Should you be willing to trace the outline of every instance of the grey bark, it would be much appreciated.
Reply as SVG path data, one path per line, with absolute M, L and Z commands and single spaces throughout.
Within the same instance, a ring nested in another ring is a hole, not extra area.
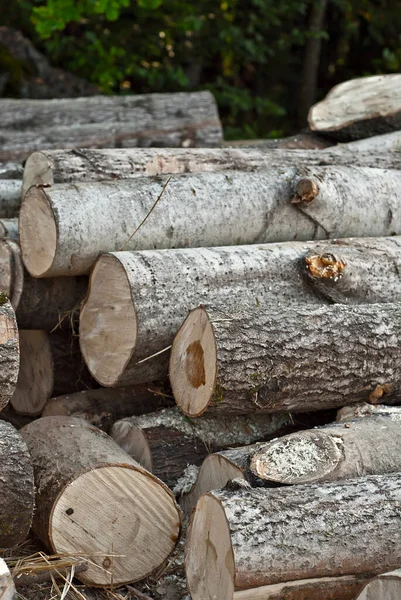
M 190 408 L 184 412 L 190 416 L 198 416 L 207 410 L 217 414 L 245 414 L 255 412 L 301 412 L 338 407 L 364 400 L 374 401 L 378 397 L 385 403 L 401 402 L 401 338 L 401 310 L 398 305 L 388 303 L 356 306 L 338 305 L 318 307 L 307 305 L 282 306 L 279 311 L 256 308 L 244 310 L 242 316 L 233 316 L 228 320 L 216 320 L 218 316 L 209 315 L 216 340 L 218 373 L 216 382 L 208 404 L 201 413 L 193 414 Z M 178 403 L 175 384 L 172 379 L 173 392 Z M 173 349 L 171 364 L 176 362 Z
M 152 391 L 152 387 L 146 384 L 138 386 L 124 387 L 112 389 L 107 388 L 91 389 L 52 398 L 48 401 L 42 413 L 42 417 L 59 415 L 84 419 L 108 433 L 114 422 L 128 416 L 145 414 L 166 406 L 167 400 L 164 396 Z
M 158 94 L 107 97 L 97 96 L 72 99 L 32 100 L 0 99 L 0 108 L 2 119 L 0 134 L 3 141 L 0 153 L 0 160 L 12 160 L 26 158 L 30 152 L 38 149 L 96 147 L 132 147 L 169 146 L 173 147 L 206 146 L 218 146 L 222 141 L 222 130 L 215 101 L 211 93 L 205 91 L 190 93 Z
M 18 220 L 15 218 L 0 218 L 0 239 L 4 239 L 9 238 L 16 240 L 18 240 Z
M 32 187 L 25 196 L 20 213 L 20 231 L 23 260 L 28 269 L 37 276 L 79 275 L 88 271 L 100 253 L 108 251 L 249 244 L 293 240 L 307 240 L 354 236 L 358 237 L 396 235 L 401 233 L 401 172 L 367 168 L 329 167 L 270 169 L 261 173 L 238 172 L 186 174 L 159 181 L 148 178 L 139 178 L 133 181 L 68 184 L 59 184 L 45 190 Z M 38 202 L 47 207 L 54 232 L 54 244 L 47 228 L 41 228 L 32 235 L 33 220 Z M 44 257 L 44 252 L 50 257 L 46 265 L 33 272 L 32 266 Z M 147 220 L 133 236 L 134 232 L 160 197 L 159 202 Z M 313 188 L 313 196 L 304 193 L 305 186 Z M 366 198 L 375 198 L 375 202 L 366 202 Z
M 10 548 L 22 542 L 28 534 L 32 522 L 34 506 L 34 479 L 32 462 L 25 442 L 15 428 L 10 424 L 0 420 L 0 458 L 1 466 L 0 489 L 0 549 Z
M 389 416 L 394 420 L 401 419 L 401 407 L 393 406 L 388 406 L 381 404 L 374 404 L 363 402 L 343 407 L 337 413 L 336 423 L 347 423 L 351 420 L 361 417 L 380 416 Z M 376 400 L 380 401 L 380 397 Z
M 17 382 L 20 362 L 18 330 L 14 312 L 9 301 L 0 305 L 0 411 L 8 404 L 15 390 Z
M 24 169 L 22 162 L 0 162 L 0 179 L 2 180 L 17 179 L 21 180 L 23 175 Z
M 329 134 L 335 139 L 342 141 L 364 138 L 379 134 L 383 134 L 401 129 L 401 75 L 397 73 L 360 78 L 347 81 L 335 86 L 323 100 L 311 108 L 308 118 L 309 125 L 313 131 Z
M 17 596 L 16 589 L 12 577 L 5 561 L 0 557 L 0 597 L 3 600 L 16 600 Z
M 288 415 L 258 415 L 245 418 L 229 417 L 194 419 L 188 419 L 176 408 L 169 408 L 156 413 L 140 416 L 136 416 L 116 422 L 111 431 L 111 435 L 116 442 L 137 461 L 167 484 L 170 488 L 174 487 L 178 479 L 189 464 L 199 465 L 209 453 L 225 447 L 247 444 L 274 436 L 283 431 L 291 425 L 291 421 Z M 132 445 L 131 436 L 139 431 L 143 436 L 143 445 L 147 446 L 148 452 L 143 463 L 138 453 L 139 447 Z
M 142 176 L 153 176 L 166 174 L 217 171 L 233 169 L 247 171 L 262 170 L 267 168 L 297 166 L 304 164 L 310 166 L 336 165 L 387 168 L 401 168 L 401 153 L 380 151 L 380 147 L 374 152 L 368 150 L 357 153 L 348 149 L 347 144 L 325 150 L 283 149 L 213 148 L 172 148 L 110 149 L 52 150 L 35 152 L 26 161 L 23 179 L 23 196 L 32 185 L 45 186 L 64 183 L 92 182 L 133 179 Z
M 17 217 L 21 201 L 21 179 L 0 179 L 0 218 L 12 218 Z
M 210 493 L 222 507 L 228 523 L 235 563 L 234 582 L 236 588 L 243 589 L 276 583 L 314 577 L 338 576 L 352 574 L 374 574 L 399 567 L 401 559 L 401 532 L 399 525 L 401 480 L 400 475 L 391 475 L 361 478 L 340 483 L 318 484 L 272 489 L 255 489 L 235 491 L 215 491 Z M 202 560 L 199 548 L 191 546 L 191 530 L 188 536 L 186 564 L 198 555 L 199 572 L 195 574 L 200 576 L 202 571 Z M 196 592 L 198 580 L 194 577 L 188 583 L 194 600 L 199 598 Z

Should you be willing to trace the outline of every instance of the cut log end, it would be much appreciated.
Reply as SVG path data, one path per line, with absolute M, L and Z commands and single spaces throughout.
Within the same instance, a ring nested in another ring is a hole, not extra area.
M 92 470 L 80 476 L 61 492 L 53 510 L 49 526 L 49 534 L 54 548 L 59 553 L 74 553 L 79 546 L 80 551 L 91 555 L 88 570 L 79 575 L 80 580 L 99 586 L 119 585 L 143 579 L 159 566 L 172 551 L 180 533 L 180 524 L 174 502 L 166 503 L 166 492 L 157 481 L 150 478 L 148 474 L 124 465 L 112 465 Z M 118 493 L 119 489 L 125 491 L 122 495 Z M 122 497 L 126 506 L 121 506 Z M 136 552 L 134 548 L 140 548 L 140 552 Z
M 250 467 L 253 474 L 263 480 L 284 484 L 296 484 L 309 483 L 320 480 L 334 471 L 343 456 L 333 436 L 327 433 L 312 430 L 292 434 L 273 441 L 253 456 Z
M 121 448 L 131 456 L 135 458 L 139 464 L 151 472 L 153 472 L 152 452 L 148 442 L 144 433 L 140 428 L 125 420 L 121 420 L 116 422 L 113 426 L 111 435 Z
M 26 194 L 22 203 L 19 218 L 19 225 L 21 249 L 22 257 L 26 268 L 33 277 L 42 277 L 46 275 L 52 266 L 55 258 L 57 246 L 57 230 L 54 215 L 49 201 L 47 195 L 43 189 L 38 187 L 31 187 Z
M 216 343 L 212 326 L 206 311 L 200 307 L 190 312 L 176 336 L 172 347 L 170 361 L 170 379 L 175 401 L 185 415 L 193 417 L 199 416 L 206 410 L 214 395 L 216 395 L 217 357 Z
M 340 257 L 330 253 L 326 253 L 318 255 L 305 256 L 306 270 L 309 276 L 316 279 L 329 279 L 335 281 L 341 278 L 346 268 L 346 261 Z
M 119 380 L 134 352 L 137 338 L 137 318 L 130 287 L 125 270 L 117 259 L 111 255 L 103 255 L 96 263 L 92 273 L 88 298 L 81 311 L 80 328 L 80 341 L 81 351 L 87 366 L 93 377 L 103 386 L 110 387 L 118 384 Z
M 233 550 L 231 542 L 230 531 L 225 512 L 219 500 L 208 494 L 204 494 L 199 500 L 193 514 L 188 535 L 186 554 L 186 573 L 189 591 L 193 600 L 207 600 L 218 599 L 231 600 L 234 596 L 234 581 L 235 567 Z
M 24 196 L 31 186 L 51 186 L 54 182 L 53 172 L 54 166 L 52 160 L 42 152 L 36 151 L 29 156 L 25 164 L 23 177 L 22 192 L 22 198 Z

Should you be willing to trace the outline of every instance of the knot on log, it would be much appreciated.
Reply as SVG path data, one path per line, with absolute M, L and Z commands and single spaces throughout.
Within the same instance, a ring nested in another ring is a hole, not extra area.
M 330 253 L 310 256 L 305 258 L 306 267 L 308 274 L 312 277 L 320 279 L 330 279 L 337 282 L 343 275 L 344 270 L 346 267 L 346 262 L 342 259 Z
M 391 392 L 391 388 L 392 388 L 391 384 L 387 383 L 385 384 L 378 384 L 375 388 L 370 394 L 368 399 L 369 403 L 374 404 L 379 403 L 383 395 Z
M 294 204 L 304 203 L 307 204 L 311 203 L 318 195 L 320 190 L 317 183 L 311 179 L 302 179 L 297 182 L 294 195 L 291 201 Z

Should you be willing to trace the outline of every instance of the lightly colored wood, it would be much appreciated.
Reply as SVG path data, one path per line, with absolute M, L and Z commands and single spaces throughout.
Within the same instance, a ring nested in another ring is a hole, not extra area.
M 90 289 L 80 317 L 80 340 L 82 353 L 92 375 L 104 386 L 127 385 L 154 380 L 165 376 L 167 371 L 169 348 L 188 311 L 202 304 L 221 308 L 228 318 L 238 313 L 238 307 L 279 305 L 331 303 L 332 287 L 336 288 L 336 299 L 342 303 L 391 302 L 401 301 L 401 279 L 399 266 L 401 259 L 401 237 L 389 238 L 344 239 L 321 242 L 296 242 L 276 244 L 215 248 L 181 249 L 166 251 L 122 252 L 105 255 L 99 258 L 92 272 Z M 338 280 L 334 286 L 324 283 L 326 298 L 321 292 L 324 286 L 306 276 L 306 257 L 313 256 L 338 256 L 345 265 L 342 271 L 344 285 Z M 108 310 L 110 305 L 116 308 L 112 311 Z
M 13 581 L 12 577 L 6 563 L 1 557 L 0 559 L 0 598 L 3 600 L 16 600 L 17 596 L 15 585 Z
M 310 109 L 308 117 L 309 126 L 312 130 L 320 133 L 329 134 L 338 140 L 343 141 L 364 138 L 379 134 L 383 134 L 401 129 L 401 74 L 397 73 L 352 79 L 339 84 L 332 88 L 324 100 L 315 105 Z
M 309 578 L 355 575 L 371 575 L 398 567 L 401 559 L 401 531 L 399 526 L 401 478 L 399 474 L 354 479 L 339 483 L 316 484 L 267 489 L 220 490 L 204 494 L 199 500 L 193 514 L 187 540 L 185 561 L 188 584 L 192 599 L 219 598 L 230 600 L 234 597 L 234 591 Z
M 54 148 L 75 148 L 92 147 L 139 147 L 162 146 L 179 147 L 202 146 L 219 146 L 223 139 L 222 129 L 215 100 L 209 91 L 202 92 L 153 94 L 122 96 L 95 96 L 69 99 L 69 98 L 47 100 L 9 99 L 3 98 L 0 102 L 0 111 L 2 115 L 0 130 L 2 145 L 0 152 L 0 160 L 26 159 L 32 151 Z
M 0 303 L 0 411 L 6 406 L 12 397 L 16 388 L 20 363 L 19 340 L 17 324 L 14 312 L 9 301 L 5 298 L 1 298 Z
M 274 308 L 249 307 L 240 314 L 224 317 L 221 312 L 208 311 L 201 307 L 191 311 L 175 337 L 171 350 L 169 376 L 176 403 L 186 416 L 193 417 L 205 414 L 246 414 L 256 412 L 301 412 L 338 407 L 360 401 L 373 400 L 379 394 L 382 402 L 396 403 L 401 401 L 401 310 L 398 303 L 383 304 L 314 306 L 310 305 L 282 305 L 279 310 Z
M 141 467 L 108 436 L 84 420 L 67 417 L 45 417 L 32 422 L 21 430 L 33 460 L 35 475 L 37 509 L 34 516 L 33 530 L 39 539 L 55 553 L 82 553 L 90 558 L 87 571 L 77 576 L 82 582 L 96 586 L 117 586 L 142 579 L 163 564 L 173 550 L 180 535 L 181 525 L 180 512 L 171 493 L 163 483 Z
M 103 149 L 59 150 L 37 151 L 30 155 L 25 164 L 23 179 L 22 197 L 32 185 L 46 187 L 61 183 L 96 182 L 115 179 L 119 180 L 134 179 L 141 176 L 232 170 L 254 171 L 281 166 L 321 165 L 339 165 L 397 169 L 401 167 L 401 154 L 394 152 L 380 151 L 380 145 L 375 152 L 348 150 L 348 145 L 344 145 L 324 150 L 281 149 L 213 148 L 115 148 Z M 399 144 L 401 149 L 401 135 L 399 135 Z M 387 148 L 383 140 L 384 151 Z
M 27 446 L 20 434 L 11 424 L 0 420 L 0 458 L 1 466 L 0 489 L 0 550 L 13 547 L 25 540 L 31 526 L 34 509 L 34 478 L 32 462 Z
M 398 600 L 401 596 L 401 568 L 390 572 L 381 574 L 374 578 L 372 581 L 368 582 L 356 599 L 357 600 Z
M 60 415 L 84 419 L 108 433 L 114 423 L 120 419 L 134 415 L 141 415 L 152 412 L 167 405 L 168 399 L 163 395 L 152 391 L 152 386 L 146 384 L 127 387 L 90 389 L 70 394 L 63 395 L 49 399 L 42 413 L 42 417 Z
M 172 489 L 187 466 L 191 464 L 199 465 L 208 454 L 219 449 L 253 442 L 274 437 L 292 425 L 289 415 L 257 415 L 244 418 L 232 417 L 208 418 L 191 420 L 187 418 L 175 406 L 158 412 L 117 421 L 112 427 L 111 436 L 122 448 L 143 466 L 165 482 Z
M 396 235 L 401 233 L 401 171 L 353 167 L 325 167 L 279 168 L 256 172 L 229 171 L 218 173 L 195 173 L 171 176 L 167 179 L 143 177 L 133 181 L 95 182 L 72 184 L 59 184 L 49 188 L 30 187 L 23 200 L 19 220 L 22 257 L 27 270 L 35 277 L 44 277 L 86 274 L 100 254 L 111 251 L 250 244 L 294 240 L 311 240 L 354 236 L 358 237 Z M 376 201 L 367 203 L 365 199 L 374 197 Z M 153 207 L 153 212 L 138 229 Z

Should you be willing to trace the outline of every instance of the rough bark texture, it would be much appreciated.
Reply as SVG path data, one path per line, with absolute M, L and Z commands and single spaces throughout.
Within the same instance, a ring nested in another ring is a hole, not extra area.
M 309 125 L 313 131 L 322 132 L 328 134 L 341 141 L 364 138 L 401 129 L 401 74 L 388 74 L 350 80 L 335 86 L 323 100 L 311 108 L 308 118 Z
M 0 218 L 12 218 L 17 216 L 21 201 L 21 179 L 0 179 Z
M 4 239 L 9 238 L 16 240 L 18 239 L 18 220 L 15 218 L 0 218 L 0 239 Z
M 16 600 L 17 595 L 14 583 L 12 577 L 5 561 L 0 557 L 0 598 L 3 600 Z
M 144 177 L 133 181 L 69 184 L 60 184 L 46 190 L 33 187 L 25 196 L 20 214 L 20 233 L 23 260 L 29 271 L 36 276 L 78 275 L 87 272 L 100 253 L 125 249 L 129 250 L 246 244 L 293 240 L 307 240 L 354 236 L 358 237 L 396 235 L 401 233 L 401 172 L 357 167 L 332 167 L 274 168 L 260 173 L 229 171 L 222 173 L 203 173 L 172 176 L 152 214 L 133 236 L 134 231 L 148 214 L 167 182 Z M 299 192 L 305 182 L 316 190 L 313 198 Z M 36 220 L 39 205 L 47 213 L 46 222 Z M 366 202 L 366 198 L 375 198 L 375 202 Z M 49 227 L 55 230 L 49 237 Z M 33 225 L 38 226 L 33 236 Z
M 380 404 L 374 404 L 362 402 L 350 406 L 346 406 L 340 409 L 337 413 L 337 417 L 336 422 L 342 423 L 346 423 L 353 419 L 361 417 L 378 416 L 390 416 L 393 420 L 401 419 L 401 407 L 393 406 L 388 406 Z M 380 397 L 375 400 L 380 402 Z
M 398 600 L 401 596 L 401 568 L 393 571 L 379 575 L 365 586 L 361 593 L 357 596 L 356 600 L 374 600 L 378 599 L 383 600 Z
M 134 544 L 139 526 L 139 517 L 133 512 L 136 500 L 131 504 L 132 499 L 118 483 L 118 474 L 120 467 L 132 470 L 148 479 L 150 488 L 156 484 L 159 493 L 163 499 L 155 509 L 153 517 L 159 523 L 161 539 L 167 534 L 163 522 L 175 521 L 175 531 L 171 533 L 171 552 L 180 534 L 180 515 L 172 494 L 165 485 L 141 467 L 128 455 L 107 435 L 84 420 L 58 416 L 39 419 L 24 427 L 21 431 L 30 451 L 34 466 L 36 490 L 36 510 L 33 523 L 33 530 L 42 542 L 56 552 L 62 552 L 64 548 L 56 547 L 54 540 L 61 528 L 71 554 L 82 551 L 80 547 L 80 534 L 75 538 L 73 533 L 82 529 L 82 520 L 84 516 L 78 504 L 68 511 L 66 515 L 77 515 L 62 523 L 54 519 L 54 511 L 57 504 L 73 482 L 77 485 L 80 477 L 90 472 L 109 467 L 116 467 L 116 479 L 108 484 L 116 486 L 115 495 L 116 508 L 118 503 L 120 516 L 125 515 L 127 528 L 132 529 L 131 547 L 121 548 L 116 530 L 115 545 L 106 550 L 107 536 L 104 543 L 104 556 L 93 555 L 90 561 L 104 568 L 95 570 L 89 565 L 88 571 L 79 575 L 80 580 L 95 584 L 113 585 L 113 573 L 103 571 L 107 566 L 104 560 L 109 554 L 118 554 L 114 561 L 114 584 L 123 583 L 117 574 L 133 552 L 146 554 L 146 548 Z M 93 549 L 107 532 L 96 530 L 96 518 L 94 523 L 87 522 L 86 527 L 92 527 Z M 101 510 L 101 498 L 93 498 L 93 490 L 88 490 L 88 498 L 82 497 L 83 506 L 90 501 L 97 506 L 93 511 Z M 139 496 L 147 493 L 142 484 L 138 491 Z M 126 582 L 135 581 L 135 574 L 131 573 L 132 577 L 125 577 Z M 87 547 L 83 551 L 90 556 L 92 550 Z M 142 500 L 145 506 L 147 502 L 145 495 Z M 113 530 L 113 523 L 109 522 L 109 527 Z
M 57 330 L 49 334 L 49 339 L 53 362 L 54 375 L 53 396 L 58 396 L 98 387 L 96 383 L 90 374 L 83 360 L 79 346 L 79 338 L 70 331 Z
M 52 185 L 62 183 L 69 183 L 132 179 L 142 176 L 153 176 L 167 174 L 211 171 L 215 172 L 232 169 L 248 171 L 260 170 L 280 166 L 298 166 L 304 164 L 309 166 L 336 165 L 387 168 L 401 168 L 401 154 L 394 152 L 372 151 L 357 152 L 348 150 L 347 145 L 324 150 L 282 149 L 212 148 L 189 148 L 109 149 L 51 150 L 32 153 L 26 162 L 23 179 L 23 194 L 33 185 Z
M 105 388 L 86 390 L 67 395 L 51 398 L 47 403 L 42 413 L 42 417 L 60 415 L 84 419 L 103 430 L 108 432 L 115 421 L 129 416 L 145 414 L 166 406 L 167 402 L 166 398 L 152 391 L 152 387 L 145 383 L 145 385 L 117 388 L 113 389 Z
M 401 531 L 399 527 L 401 480 L 399 474 L 361 478 L 340 483 L 330 483 L 323 486 L 317 484 L 285 488 L 230 491 L 225 490 L 208 493 L 222 508 L 222 518 L 226 517 L 230 535 L 234 564 L 224 556 L 217 554 L 216 567 L 223 569 L 222 578 L 233 578 L 235 587 L 241 589 L 314 577 L 337 576 L 355 574 L 374 574 L 398 567 L 401 559 Z M 197 543 L 201 534 L 195 535 L 205 495 L 198 502 L 187 541 L 186 562 L 189 587 L 193 600 L 200 598 L 197 589 L 202 576 L 208 578 L 202 558 L 202 550 Z M 229 573 L 230 562 L 234 572 Z M 208 532 L 203 532 L 205 539 Z
M 85 98 L 49 100 L 27 100 L 1 99 L 0 108 L 2 119 L 0 133 L 3 142 L 0 152 L 0 160 L 12 160 L 25 158 L 34 150 L 57 148 L 108 147 L 139 147 L 162 146 L 167 147 L 216 146 L 222 143 L 222 130 L 215 101 L 211 93 L 203 92 L 110 97 L 104 96 L 97 96 Z
M 219 320 L 217 314 L 209 316 L 216 341 L 218 375 L 208 404 L 204 401 L 204 410 L 195 412 L 186 399 L 183 390 L 192 391 L 193 385 L 187 375 L 190 364 L 179 355 L 182 350 L 173 348 L 170 365 L 170 378 L 177 403 L 188 416 L 198 416 L 206 410 L 222 414 L 245 414 L 255 412 L 302 412 L 337 407 L 363 400 L 375 401 L 379 397 L 383 403 L 401 402 L 401 311 L 397 303 L 354 306 L 338 305 L 319 307 L 308 305 L 281 306 L 279 311 L 271 310 L 265 311 L 259 307 L 245 310 L 242 316 L 233 316 L 228 320 Z M 193 318 L 202 325 L 205 313 L 201 308 L 189 315 L 187 323 L 191 323 Z M 180 381 L 186 382 L 181 390 Z M 202 360 L 197 367 L 202 368 Z
M 18 377 L 20 362 L 18 331 L 15 314 L 8 300 L 6 303 L 0 304 L 0 410 L 6 406 L 10 400 L 15 390 Z
M 309 128 L 305 128 L 296 135 L 283 138 L 251 140 L 239 140 L 223 142 L 224 147 L 225 146 L 243 147 L 265 149 L 283 148 L 294 149 L 323 149 L 335 145 L 334 141 L 321 135 L 312 132 Z
M 345 148 L 353 153 L 356 149 L 359 152 L 383 153 L 390 152 L 401 152 L 401 131 L 398 130 L 391 133 L 373 136 L 364 139 L 346 143 L 347 144 L 336 145 L 337 149 Z
M 0 489 L 0 549 L 10 548 L 23 541 L 29 531 L 32 521 L 34 506 L 34 479 L 32 462 L 25 442 L 15 428 L 10 424 L 4 421 L 0 421 L 0 460 L 1 466 Z
M 255 441 L 272 437 L 289 427 L 291 423 L 288 415 L 260 416 L 241 418 L 234 417 L 206 418 L 192 420 L 184 417 L 176 407 L 151 414 L 133 417 L 115 423 L 110 434 L 116 442 L 137 461 L 165 482 L 170 488 L 174 487 L 178 479 L 189 464 L 199 465 L 209 453 L 225 447 L 251 443 Z M 139 454 L 140 446 L 134 442 L 136 432 L 140 434 L 143 441 L 142 449 L 143 455 Z

